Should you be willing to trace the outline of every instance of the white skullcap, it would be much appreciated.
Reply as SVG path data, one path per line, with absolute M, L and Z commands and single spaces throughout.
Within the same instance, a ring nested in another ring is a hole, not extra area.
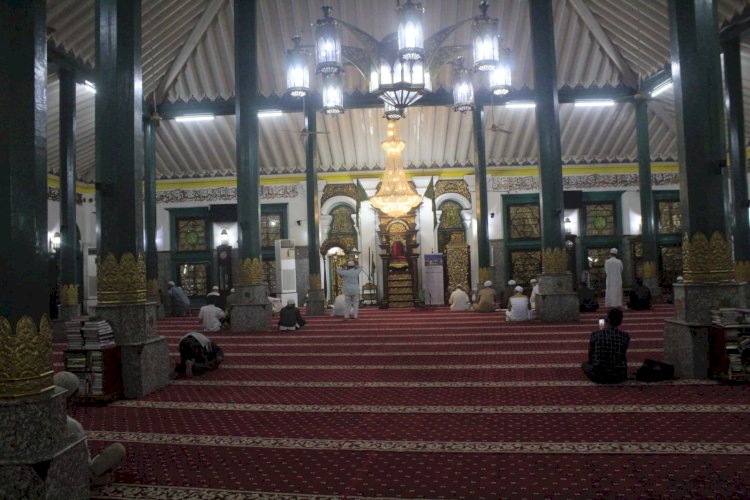
M 521 293 L 523 292 L 523 287 L 519 286 L 516 286 L 514 289 L 514 291 Z
M 350 261 L 347 262 L 347 266 L 350 267 L 354 267 L 354 262 L 350 260 Z
M 484 287 L 492 287 L 492 282 L 489 280 L 488 280 L 484 282 Z
M 77 376 L 73 373 L 66 371 L 62 371 L 57 373 L 53 376 L 53 383 L 58 386 L 66 390 L 65 397 L 70 397 L 78 391 L 79 387 L 79 380 Z
M 168 281 L 167 285 L 170 286 L 175 286 L 175 282 L 170 280 L 171 281 Z
M 215 285 L 215 286 L 212 287 L 212 290 L 214 290 L 218 291 L 219 289 L 219 287 Z
M 618 253 L 618 249 L 614 248 L 611 248 L 610 250 L 610 254 L 613 255 L 617 255 Z
M 290 305 L 295 305 L 295 300 L 291 298 L 289 300 L 288 298 L 287 304 Z
M 232 287 L 230 290 L 230 293 L 234 293 L 235 291 L 234 287 L 233 289 Z
M 684 280 L 683 276 L 677 276 L 676 279 L 677 282 L 683 282 Z
M 531 283 L 533 284 L 538 282 L 539 281 L 535 278 L 533 278 L 530 280 L 530 284 Z
M 514 286 L 518 283 L 513 279 L 512 279 L 508 281 L 508 285 L 510 286 Z

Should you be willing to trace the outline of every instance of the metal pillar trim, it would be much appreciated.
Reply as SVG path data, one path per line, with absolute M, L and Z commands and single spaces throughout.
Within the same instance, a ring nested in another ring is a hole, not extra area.
M 744 142 L 745 134 L 741 61 L 740 56 L 740 38 L 734 38 L 723 43 L 724 63 L 724 79 L 726 88 L 727 102 L 730 167 L 730 171 L 732 190 L 732 198 L 731 215 L 732 229 L 731 233 L 734 241 L 734 255 L 735 261 L 750 262 L 750 230 L 748 216 L 748 205 L 747 164 L 746 151 Z
M 60 267 L 60 283 L 64 285 L 78 285 L 79 281 L 77 260 L 78 242 L 76 227 L 76 153 L 75 149 L 76 137 L 76 85 L 75 76 L 71 71 L 61 68 L 58 72 L 60 88 L 59 136 L 60 178 L 60 220 L 61 224 Z
M 477 104 L 473 112 L 473 126 L 474 136 L 477 152 L 477 162 L 475 166 L 476 200 L 477 237 L 478 265 L 480 269 L 491 267 L 490 256 L 488 225 L 488 217 L 487 208 L 488 204 L 487 185 L 487 173 L 486 150 L 484 133 L 484 115 L 483 106 Z
M 651 179 L 650 139 L 649 135 L 647 102 L 645 98 L 641 98 L 634 101 L 637 141 L 637 152 L 639 171 L 639 187 L 642 228 L 642 238 L 643 258 L 645 262 L 657 263 L 657 250 L 654 201 Z
M 256 39 L 257 29 L 256 0 L 234 0 L 235 62 L 235 94 L 237 177 L 237 200 L 239 251 L 240 260 L 261 258 L 260 215 L 259 139 L 257 110 L 258 106 L 257 97 L 258 92 L 257 73 L 257 43 Z
M 143 251 L 143 194 L 142 187 L 143 165 L 142 80 L 141 57 L 141 1 L 123 2 L 116 0 L 97 0 L 96 5 L 96 49 L 97 91 L 95 100 L 96 144 L 96 206 L 98 233 L 97 249 L 101 257 L 111 253 L 118 259 L 127 251 L 135 255 Z
M 21 316 L 30 316 L 37 324 L 49 308 L 47 284 L 47 272 L 49 245 L 47 231 L 47 167 L 46 156 L 47 134 L 47 73 L 46 2 L 42 0 L 31 0 L 22 2 L 0 2 L 0 70 L 0 142 L 0 232 L 3 236 L 0 251 L 0 314 L 8 319 L 14 327 Z
M 317 170 L 314 162 L 315 156 L 315 147 L 317 126 L 316 119 L 316 111 L 313 107 L 306 108 L 305 121 L 305 128 L 308 133 L 305 142 L 306 180 L 307 223 L 308 241 L 309 274 L 320 276 L 321 272 L 320 265 L 320 254 L 319 221 L 320 211 L 318 202 L 319 198 L 317 176 Z
M 158 278 L 158 259 L 156 243 L 156 227 L 157 223 L 156 210 L 156 129 L 159 123 L 149 119 L 144 122 L 144 220 L 146 237 L 145 242 L 146 274 L 147 282 Z
M 534 83 L 536 94 L 536 118 L 539 148 L 540 208 L 542 231 L 542 248 L 562 248 L 564 244 L 563 220 L 564 216 L 562 158 L 559 113 L 559 105 L 556 75 L 556 61 L 554 39 L 553 13 L 551 0 L 530 0 L 531 37 L 533 57 Z
M 690 236 L 700 232 L 708 237 L 715 232 L 727 235 L 724 207 L 716 201 L 724 199 L 724 169 L 726 162 L 724 135 L 722 79 L 716 2 L 703 0 L 669 0 L 669 14 L 672 72 L 677 128 L 681 211 L 684 231 Z

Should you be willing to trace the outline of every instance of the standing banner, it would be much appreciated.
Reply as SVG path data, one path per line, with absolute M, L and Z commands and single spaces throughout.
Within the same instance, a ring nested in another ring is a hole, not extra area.
M 424 279 L 425 301 L 425 305 L 444 305 L 444 292 L 443 254 L 424 254 Z

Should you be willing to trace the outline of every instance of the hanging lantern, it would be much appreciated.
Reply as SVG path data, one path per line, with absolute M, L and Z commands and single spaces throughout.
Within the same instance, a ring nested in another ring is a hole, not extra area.
M 496 68 L 489 73 L 489 87 L 494 95 L 504 95 L 508 94 L 511 88 L 511 72 L 508 52 L 502 55 L 502 56 Z
M 464 65 L 464 61 L 462 57 L 458 57 L 456 61 L 456 68 L 454 72 L 453 92 L 454 102 L 454 110 L 462 112 L 471 111 L 474 107 L 474 93 L 471 75 L 468 70 Z
M 405 117 L 405 110 L 394 106 L 387 102 L 384 102 L 384 116 L 387 120 L 391 121 L 395 121 L 401 118 Z
M 336 74 L 325 75 L 323 81 L 322 97 L 323 105 L 323 113 L 331 115 L 340 114 L 344 112 L 343 105 L 343 90 L 340 77 Z
M 421 198 L 407 180 L 403 165 L 402 152 L 406 144 L 398 138 L 396 122 L 390 120 L 388 124 L 387 137 L 381 144 L 386 153 L 386 165 L 384 175 L 378 191 L 370 200 L 374 207 L 393 217 L 398 217 L 406 214 L 421 202 Z
M 300 98 L 304 97 L 310 93 L 309 71 L 307 53 L 300 47 L 301 37 L 296 34 L 292 39 L 294 43 L 294 48 L 287 51 L 287 91 L 291 96 Z
M 397 59 L 392 63 L 382 58 L 380 71 L 371 71 L 370 90 L 384 101 L 397 108 L 405 108 L 419 100 L 427 91 L 431 91 L 431 84 L 429 72 L 426 72 L 422 61 L 410 61 L 402 62 Z
M 406 0 L 405 4 L 397 7 L 398 29 L 397 33 L 398 39 L 398 53 L 401 61 L 413 61 L 424 60 L 425 55 L 424 44 L 424 34 L 423 27 L 424 9 L 420 3 L 415 4 L 410 0 Z
M 488 17 L 487 12 L 489 5 L 486 0 L 480 2 L 480 8 L 481 14 L 474 18 L 471 29 L 473 44 L 474 70 L 485 72 L 494 70 L 500 58 L 498 19 Z
M 342 64 L 341 29 L 338 21 L 329 15 L 333 9 L 329 6 L 323 6 L 324 18 L 318 19 L 315 28 L 315 37 L 316 71 L 323 74 L 334 74 L 339 72 Z

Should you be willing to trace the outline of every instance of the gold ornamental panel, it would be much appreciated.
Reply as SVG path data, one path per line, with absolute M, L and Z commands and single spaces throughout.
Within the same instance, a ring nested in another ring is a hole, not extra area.
M 736 281 L 740 283 L 745 282 L 750 282 L 750 261 L 737 261 L 735 264 L 735 277 Z
M 568 255 L 566 250 L 561 247 L 556 248 L 547 248 L 542 251 L 542 256 L 543 274 L 561 274 L 568 271 Z
M 347 184 L 328 184 L 324 186 L 320 201 L 321 207 L 328 200 L 337 196 L 342 196 L 357 200 L 357 186 L 353 183 L 349 183 Z
M 720 232 L 714 232 L 709 240 L 704 234 L 697 232 L 690 238 L 686 232 L 683 236 L 682 252 L 683 256 L 683 275 L 685 283 L 708 283 L 734 281 L 735 275 L 735 266 L 733 261 L 731 244 Z
M 462 179 L 456 179 L 452 180 L 439 180 L 435 185 L 435 198 L 448 193 L 454 193 L 463 196 L 467 201 L 471 201 L 471 197 L 467 183 Z
M 69 306 L 78 304 L 78 285 L 72 284 L 62 284 L 60 295 L 61 305 Z
M 240 274 L 240 285 L 257 285 L 263 283 L 263 266 L 260 258 L 245 258 L 242 262 Z
M 541 250 L 535 249 L 510 250 L 511 275 L 518 283 L 527 283 L 532 279 L 538 277 L 542 272 L 542 254 Z
M 468 292 L 470 290 L 469 275 L 470 256 L 469 251 L 469 246 L 460 240 L 460 235 L 456 234 L 454 240 L 446 248 L 445 254 L 448 277 L 448 286 L 451 291 L 458 285 L 462 286 L 464 290 Z
M 99 257 L 97 269 L 98 302 L 105 304 L 130 303 L 146 303 L 146 269 L 144 256 L 140 252 L 136 258 L 131 252 L 125 252 L 121 257 L 119 263 L 112 253 L 107 254 L 104 258 Z
M 459 204 L 453 201 L 446 201 L 440 206 L 441 214 L 439 224 L 439 230 L 458 229 L 464 230 L 465 226 L 461 216 L 462 208 Z
M 536 239 L 541 237 L 541 229 L 540 208 L 539 204 L 525 204 L 521 205 L 510 205 L 508 208 L 509 232 L 510 239 L 516 240 L 519 239 Z
M 644 261 L 641 265 L 641 277 L 644 279 L 653 279 L 657 278 L 657 266 L 655 262 L 649 261 Z
M 149 279 L 147 285 L 147 294 L 150 296 L 159 296 L 160 292 L 158 280 L 156 279 Z
M 493 272 L 492 268 L 488 267 L 483 267 L 479 269 L 478 276 L 478 281 L 481 285 L 487 281 L 492 281 L 493 276 Z
M 0 316 L 0 357 L 3 361 L 0 365 L 0 398 L 12 398 L 35 395 L 51 390 L 54 386 L 53 380 L 52 359 L 52 331 L 49 319 L 45 315 L 41 318 L 38 329 L 34 320 L 28 316 L 21 317 L 18 321 L 14 332 L 11 324 L 7 318 Z

